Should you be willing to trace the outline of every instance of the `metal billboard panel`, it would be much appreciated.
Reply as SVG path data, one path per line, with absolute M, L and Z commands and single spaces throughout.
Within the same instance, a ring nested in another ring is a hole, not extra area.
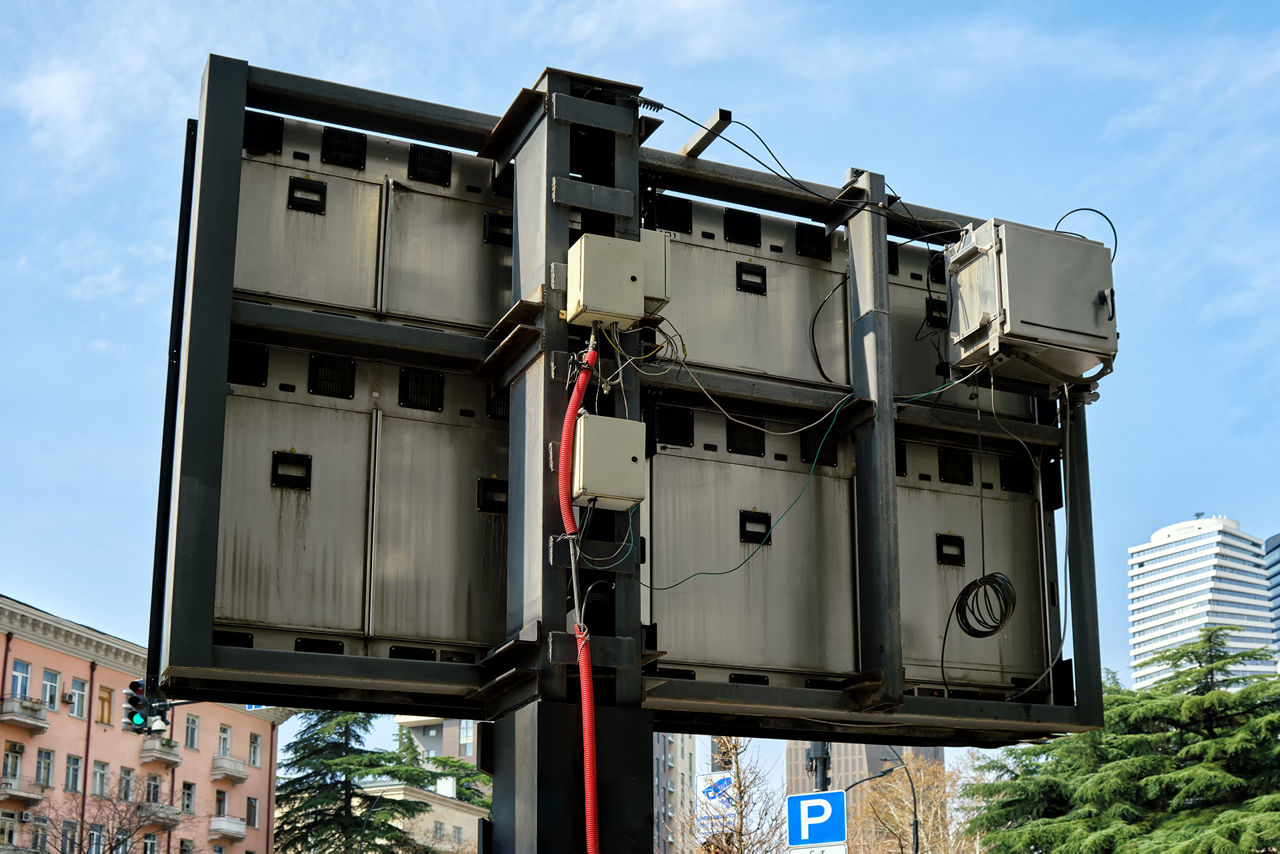
M 945 315 L 946 287 L 933 280 L 933 250 L 889 243 L 888 234 L 914 237 L 958 216 L 912 204 L 908 218 L 860 212 L 894 207 L 878 174 L 858 172 L 846 186 L 803 191 L 775 176 L 640 148 L 634 87 L 549 70 L 504 119 L 295 77 L 211 57 L 192 174 L 191 251 L 182 259 L 181 370 L 172 391 L 174 495 L 156 594 L 164 606 L 155 670 L 174 696 L 399 710 L 465 717 L 500 717 L 533 701 L 563 702 L 575 677 L 568 559 L 554 502 L 554 462 L 571 354 L 583 348 L 589 329 L 567 327 L 562 276 L 569 246 L 582 232 L 635 240 L 642 224 L 672 234 L 666 315 L 680 332 L 688 363 L 599 385 L 619 367 L 608 347 L 587 411 L 647 421 L 649 494 L 635 516 L 599 510 L 584 546 L 621 555 L 615 564 L 580 567 L 601 627 L 591 640 L 607 703 L 673 730 L 949 743 L 998 743 L 1097 724 L 1097 631 L 1089 632 L 1092 584 L 1083 411 L 1073 410 L 1069 436 L 1034 388 L 957 386 L 908 405 L 942 381 L 928 318 Z M 1019 610 L 997 638 L 947 637 L 948 685 L 939 686 L 941 639 L 959 584 L 985 570 L 1006 572 L 1017 589 Z M 1060 608 L 1052 515 L 1059 473 L 1070 485 L 1073 521 L 1069 541 L 1075 669 L 1057 660 Z M 960 487 L 923 462 L 946 451 L 981 460 L 981 473 Z M 786 434 L 839 409 L 820 455 L 813 430 L 780 437 L 729 421 L 705 399 L 707 389 L 733 417 Z M 1034 448 L 1045 489 L 1027 493 L 1025 472 L 1001 472 L 1025 450 Z M 643 328 L 619 345 L 634 358 L 650 350 Z M 741 570 L 668 587 L 695 571 L 721 572 L 756 552 Z M 427 144 L 485 146 L 500 162 Z M 963 572 L 938 555 L 964 541 Z M 674 411 L 689 412 L 687 424 L 659 426 Z M 290 114 L 277 123 L 245 107 Z M 503 193 L 515 167 L 515 199 Z M 975 536 L 986 559 L 972 563 Z

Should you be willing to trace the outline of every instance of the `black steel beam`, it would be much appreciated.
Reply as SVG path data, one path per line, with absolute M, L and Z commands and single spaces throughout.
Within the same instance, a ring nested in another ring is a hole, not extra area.
M 260 333 L 256 338 L 268 343 L 275 342 L 358 354 L 367 358 L 386 358 L 397 361 L 419 361 L 426 357 L 433 363 L 444 361 L 467 369 L 478 368 L 486 359 L 496 345 L 482 336 L 299 309 L 237 299 L 233 303 L 231 320 L 241 338 L 247 329 Z
M 249 67 L 245 105 L 251 108 L 270 111 L 312 120 L 475 151 L 482 146 L 497 122 L 497 117 L 482 113 L 257 67 Z

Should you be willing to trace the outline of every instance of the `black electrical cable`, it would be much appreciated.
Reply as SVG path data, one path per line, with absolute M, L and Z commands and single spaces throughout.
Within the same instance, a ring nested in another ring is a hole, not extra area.
M 826 374 L 816 344 L 816 324 L 821 311 L 829 300 L 849 279 L 847 271 L 840 280 L 823 299 L 813 314 L 809 328 L 809 341 L 814 362 L 821 376 L 829 383 L 835 383 L 833 379 Z
M 1006 627 L 1016 609 L 1016 591 L 1012 581 L 1001 572 L 987 573 L 985 561 L 985 524 L 982 463 L 983 451 L 980 399 L 976 388 L 972 398 L 977 401 L 978 455 L 978 493 L 980 517 L 980 553 L 981 575 L 964 586 L 955 599 L 947 618 L 940 652 L 939 669 L 944 688 L 944 697 L 950 694 L 945 668 L 945 650 L 950 624 L 953 618 L 965 634 L 974 638 L 988 638 Z
M 1112 262 L 1114 262 L 1118 248 L 1118 234 L 1115 226 L 1111 219 L 1104 213 L 1096 208 L 1088 207 L 1081 207 L 1069 211 L 1060 218 L 1055 225 L 1054 230 L 1059 231 L 1059 227 L 1063 221 L 1073 214 L 1080 212 L 1092 212 L 1102 217 L 1109 225 L 1113 235 L 1113 247 L 1111 255 Z M 1069 234 L 1075 234 L 1072 232 L 1062 232 Z

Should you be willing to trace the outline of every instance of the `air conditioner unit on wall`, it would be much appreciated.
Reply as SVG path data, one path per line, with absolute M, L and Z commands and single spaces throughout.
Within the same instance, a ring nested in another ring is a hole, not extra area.
M 30 823 L 32 820 L 32 813 L 29 811 L 22 811 L 20 814 L 20 822 L 25 823 Z
M 71 693 L 64 693 L 62 696 L 62 702 L 66 704 L 71 704 L 74 700 L 74 695 Z
M 25 752 L 25 744 L 16 742 L 6 746 L 9 752 L 20 755 Z

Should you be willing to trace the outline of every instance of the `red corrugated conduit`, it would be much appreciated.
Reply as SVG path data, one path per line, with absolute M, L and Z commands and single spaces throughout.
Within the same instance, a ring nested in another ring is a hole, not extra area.
M 594 705 L 589 640 L 589 634 L 585 625 L 578 623 L 574 627 L 577 640 L 579 675 L 582 711 L 584 794 L 587 854 L 599 854 L 598 831 L 594 711 Z M 593 344 L 589 349 L 579 373 L 565 415 L 560 442 L 558 478 L 560 508 L 566 535 L 572 536 L 578 533 L 572 502 L 572 460 L 577 416 L 598 356 Z

